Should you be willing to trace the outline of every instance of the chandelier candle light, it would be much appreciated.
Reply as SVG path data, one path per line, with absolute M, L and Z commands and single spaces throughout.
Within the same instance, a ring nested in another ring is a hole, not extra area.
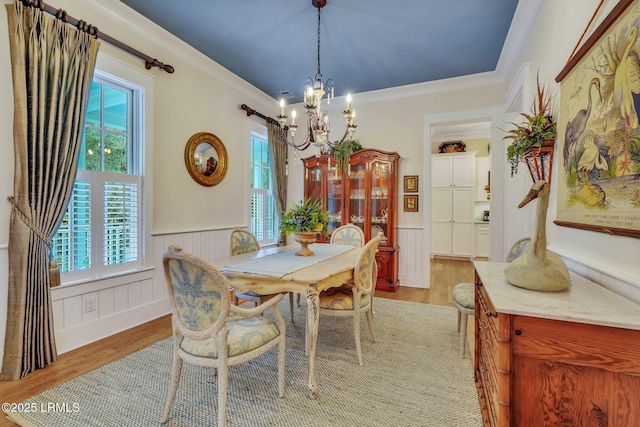
M 312 0 L 312 5 L 317 8 L 318 13 L 317 26 L 317 72 L 314 78 L 308 77 L 305 86 L 304 101 L 307 117 L 307 132 L 303 140 L 297 143 L 293 140 L 297 131 L 296 118 L 296 111 L 293 109 L 291 124 L 287 126 L 287 115 L 285 115 L 285 106 L 284 99 L 280 99 L 280 113 L 277 117 L 288 144 L 298 150 L 304 150 L 311 145 L 315 146 L 320 154 L 328 152 L 331 148 L 347 139 L 352 139 L 356 126 L 354 122 L 355 112 L 351 110 L 351 94 L 346 95 L 347 106 L 343 113 L 346 124 L 346 129 L 341 139 L 333 142 L 329 140 L 330 124 L 328 113 L 322 109 L 322 98 L 327 94 L 327 106 L 334 97 L 333 79 L 329 79 L 324 83 L 320 67 L 320 34 L 321 8 L 326 5 L 326 0 Z

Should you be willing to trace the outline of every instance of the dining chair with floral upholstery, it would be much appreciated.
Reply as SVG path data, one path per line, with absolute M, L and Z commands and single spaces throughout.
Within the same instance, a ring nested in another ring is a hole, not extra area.
M 362 313 L 366 313 L 367 320 L 372 339 L 376 343 L 376 337 L 373 325 L 373 304 L 374 292 L 377 274 L 377 264 L 375 260 L 375 255 L 382 236 L 378 235 L 366 243 L 358 257 L 355 264 L 353 281 L 337 288 L 331 288 L 320 293 L 319 300 L 320 316 L 349 317 L 353 319 L 354 333 L 357 353 L 359 364 L 363 366 L 360 338 L 360 318 Z
M 475 309 L 474 297 L 475 291 L 475 284 L 470 282 L 457 283 L 452 290 L 452 302 L 454 306 L 458 311 L 457 318 L 457 331 L 460 332 L 460 357 L 464 358 L 466 350 L 468 315 L 474 315 Z M 527 252 L 531 239 L 529 236 L 518 240 L 514 243 L 506 257 L 506 262 L 511 262 L 523 254 Z
M 330 244 L 341 244 L 350 245 L 358 247 L 362 247 L 364 244 L 364 235 L 363 230 L 359 227 L 350 223 L 339 227 L 335 229 L 331 235 L 330 240 Z
M 230 248 L 232 256 L 258 251 L 260 248 L 257 240 L 254 235 L 249 232 L 236 227 L 233 230 L 230 237 Z M 252 291 L 246 292 L 239 292 L 234 290 L 233 304 L 238 305 L 241 300 L 251 302 L 256 306 L 272 298 L 279 294 L 265 295 L 260 295 Z M 294 319 L 293 292 L 289 292 L 289 298 L 291 321 L 294 324 Z M 298 296 L 298 305 L 299 303 L 299 294 Z
M 162 422 L 167 423 L 179 384 L 183 361 L 194 365 L 211 368 L 217 373 L 218 405 L 218 426 L 226 426 L 226 409 L 229 367 L 250 361 L 277 346 L 278 395 L 284 398 L 285 370 L 285 323 L 278 309 L 278 303 L 283 299 L 281 294 L 256 308 L 244 309 L 230 304 L 230 289 L 226 278 L 210 263 L 196 256 L 182 251 L 180 247 L 170 246 L 163 254 L 163 266 L 170 299 L 172 326 L 174 342 L 171 381 Z M 273 309 L 272 318 L 263 315 L 268 309 Z

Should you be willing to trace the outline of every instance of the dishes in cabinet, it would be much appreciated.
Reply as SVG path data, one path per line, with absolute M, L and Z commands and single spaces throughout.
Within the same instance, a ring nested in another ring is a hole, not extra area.
M 384 233 L 384 231 L 381 227 L 377 225 L 373 225 L 372 228 L 371 232 L 371 236 L 372 238 L 376 236 L 380 233 L 382 233 L 381 243 L 387 243 L 387 237 Z

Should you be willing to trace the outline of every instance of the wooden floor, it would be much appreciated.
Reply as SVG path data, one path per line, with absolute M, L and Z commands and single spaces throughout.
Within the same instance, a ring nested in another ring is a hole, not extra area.
M 38 370 L 17 381 L 0 381 L 0 398 L 1 402 L 17 403 L 66 381 L 81 375 L 150 345 L 171 335 L 171 318 L 167 315 L 158 319 L 61 355 L 57 361 L 47 368 Z M 470 262 L 464 261 L 433 259 L 431 263 L 431 285 L 429 289 L 401 287 L 395 292 L 376 291 L 375 297 L 387 298 L 406 301 L 451 306 L 451 290 L 459 282 L 473 282 L 473 267 Z M 0 427 L 16 425 L 0 415 Z

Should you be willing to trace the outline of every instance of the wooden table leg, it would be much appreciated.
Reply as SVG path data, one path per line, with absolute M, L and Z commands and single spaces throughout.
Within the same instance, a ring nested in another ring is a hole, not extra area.
M 309 371 L 309 381 L 308 386 L 310 390 L 310 394 L 309 396 L 312 400 L 316 398 L 317 387 L 315 375 L 316 348 L 318 332 L 319 311 L 318 302 L 318 292 L 315 284 L 309 284 L 307 287 L 306 299 L 307 297 L 307 309 L 306 344 L 306 349 L 308 357 Z

